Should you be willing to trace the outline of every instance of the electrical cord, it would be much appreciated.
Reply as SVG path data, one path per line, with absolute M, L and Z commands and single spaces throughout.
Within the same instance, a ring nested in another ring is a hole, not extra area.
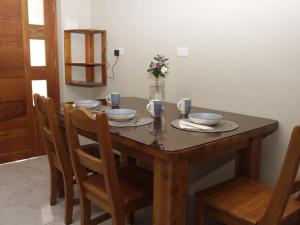
M 119 57 L 118 55 L 115 62 L 112 66 L 112 77 L 110 78 L 114 79 L 115 75 L 114 72 L 114 68 L 117 63 L 118 63 Z

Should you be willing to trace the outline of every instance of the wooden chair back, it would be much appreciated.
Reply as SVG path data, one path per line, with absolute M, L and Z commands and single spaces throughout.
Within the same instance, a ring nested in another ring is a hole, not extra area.
M 87 110 L 80 108 L 75 108 L 70 104 L 65 104 L 65 122 L 67 133 L 67 137 L 73 166 L 81 194 L 84 196 L 83 184 L 87 177 L 87 169 L 94 171 L 101 175 L 103 175 L 105 184 L 106 193 L 103 199 L 107 199 L 109 202 L 102 206 L 105 210 L 108 203 L 111 212 L 116 213 L 124 209 L 124 198 L 119 183 L 112 146 L 110 131 L 109 131 L 107 115 L 104 113 L 99 113 L 94 116 Z M 80 149 L 79 139 L 78 134 L 81 132 L 86 132 L 96 134 L 98 137 L 99 148 L 101 149 L 100 153 L 101 159 L 89 155 Z
M 71 163 L 69 155 L 66 144 L 63 139 L 63 137 L 59 127 L 58 119 L 56 111 L 55 104 L 52 98 L 46 98 L 37 94 L 34 94 L 34 100 L 37 113 L 40 134 L 42 141 L 44 147 L 49 160 L 61 169 L 63 173 L 72 174 L 72 170 Z
M 273 192 L 269 205 L 263 218 L 257 225 L 279 225 L 290 195 L 293 191 L 295 183 L 294 183 L 297 173 L 299 165 L 300 155 L 300 126 L 297 126 L 293 129 L 288 148 L 282 168 L 280 174 L 279 178 Z

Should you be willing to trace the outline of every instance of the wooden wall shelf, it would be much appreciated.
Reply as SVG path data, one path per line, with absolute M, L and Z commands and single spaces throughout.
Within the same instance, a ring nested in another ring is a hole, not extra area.
M 104 33 L 107 31 L 103 30 L 87 29 L 72 29 L 68 30 L 65 30 L 71 33 L 75 33 L 88 34 L 86 33 L 91 34 Z
M 76 66 L 105 66 L 101 63 L 65 63 L 65 65 Z
M 106 31 L 104 30 L 80 29 L 78 30 L 65 30 L 64 34 L 65 62 L 65 81 L 66 85 L 85 87 L 106 86 L 107 82 L 107 71 L 106 64 L 107 66 L 106 45 Z M 85 62 L 72 62 L 71 52 L 71 47 L 72 33 L 82 34 L 85 35 Z M 101 51 L 102 63 L 95 63 L 94 60 L 94 51 L 95 53 L 94 44 L 94 34 L 101 34 Z M 86 67 L 85 78 L 87 79 L 84 81 L 79 81 L 73 80 L 72 75 L 72 67 L 75 66 Z M 96 82 L 95 75 L 95 67 L 101 67 L 101 82 Z
M 81 81 L 69 81 L 69 82 L 65 84 L 72 86 L 85 87 L 94 87 L 101 86 L 105 86 L 105 85 L 99 82 L 82 81 Z

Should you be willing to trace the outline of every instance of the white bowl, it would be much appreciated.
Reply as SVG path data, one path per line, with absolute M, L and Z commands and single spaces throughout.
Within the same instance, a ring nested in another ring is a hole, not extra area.
M 75 102 L 74 100 L 74 105 L 77 107 L 87 108 L 89 109 L 94 108 L 100 105 L 101 102 L 100 101 L 92 100 L 76 100 Z
M 192 113 L 188 115 L 188 118 L 194 123 L 195 123 L 203 125 L 208 125 L 212 126 L 218 124 L 223 118 L 223 116 L 219 114 L 209 113 Z
M 117 121 L 126 121 L 130 120 L 134 118 L 137 112 L 136 110 L 128 109 L 109 109 L 111 110 L 106 110 L 106 112 L 108 116 L 109 119 Z

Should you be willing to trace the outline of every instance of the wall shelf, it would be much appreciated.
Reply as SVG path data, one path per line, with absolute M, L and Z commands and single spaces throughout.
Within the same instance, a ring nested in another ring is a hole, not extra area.
M 89 34 L 105 33 L 107 31 L 103 30 L 87 29 L 69 29 L 71 30 L 66 30 L 67 32 L 74 33 Z
M 81 87 L 94 87 L 101 86 L 105 86 L 105 85 L 99 82 L 83 81 L 68 81 L 70 82 L 66 83 L 67 85 Z
M 65 60 L 65 81 L 66 85 L 85 87 L 89 87 L 106 86 L 107 82 L 107 71 L 106 64 L 107 66 L 106 45 L 106 31 L 104 30 L 80 29 L 76 30 L 64 30 L 64 38 Z M 71 52 L 72 53 L 71 49 L 72 33 L 82 34 L 85 35 L 85 62 L 72 62 Z M 101 63 L 94 63 L 94 54 L 95 50 L 94 37 L 95 34 L 101 34 Z M 79 81 L 73 80 L 72 73 L 72 66 L 82 67 L 86 67 L 85 76 L 85 81 Z M 101 67 L 101 77 L 100 82 L 96 82 L 95 75 L 95 67 Z
M 65 65 L 72 66 L 105 66 L 101 63 L 65 63 Z

